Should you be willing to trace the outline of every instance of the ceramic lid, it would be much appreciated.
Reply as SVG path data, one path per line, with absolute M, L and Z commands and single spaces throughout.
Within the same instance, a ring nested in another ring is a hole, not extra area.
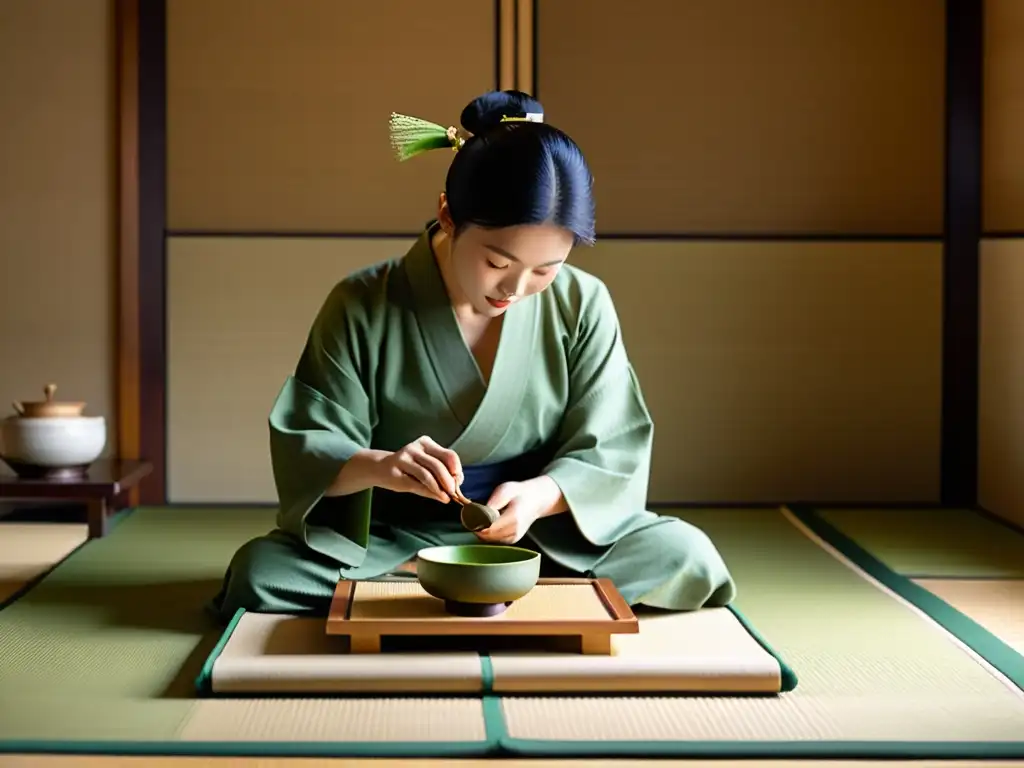
M 53 399 L 57 388 L 55 384 L 50 383 L 44 387 L 45 401 L 14 401 L 13 406 L 18 415 L 27 418 L 56 417 L 80 417 L 86 405 L 84 402 L 60 402 Z

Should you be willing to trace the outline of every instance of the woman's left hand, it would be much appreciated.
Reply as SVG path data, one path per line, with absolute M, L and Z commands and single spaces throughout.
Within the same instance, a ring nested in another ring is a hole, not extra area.
M 508 482 L 497 486 L 486 504 L 500 513 L 499 518 L 487 528 L 475 533 L 482 541 L 498 544 L 514 544 L 521 540 L 535 521 L 549 512 L 561 496 L 560 490 L 553 480 L 544 475 L 527 481 Z

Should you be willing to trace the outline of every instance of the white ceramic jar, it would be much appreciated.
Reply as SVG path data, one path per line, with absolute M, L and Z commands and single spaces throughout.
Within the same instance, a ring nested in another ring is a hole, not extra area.
M 41 468 L 59 468 L 82 467 L 92 463 L 102 454 L 107 440 L 106 422 L 104 416 L 83 416 L 84 403 L 59 402 L 52 399 L 57 387 L 51 384 L 45 387 L 46 400 L 38 402 L 14 402 L 15 413 L 0 422 L 0 457 L 11 463 Z

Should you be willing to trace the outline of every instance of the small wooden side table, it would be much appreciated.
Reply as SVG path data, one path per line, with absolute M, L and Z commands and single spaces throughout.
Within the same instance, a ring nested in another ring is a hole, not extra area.
M 135 486 L 153 470 L 152 464 L 146 461 L 107 459 L 99 459 L 92 464 L 84 476 L 67 479 L 23 479 L 13 473 L 4 465 L 0 463 L 0 500 L 11 500 L 24 501 L 37 500 L 81 502 L 87 504 L 88 539 L 97 538 L 106 535 L 108 514 L 118 496 Z

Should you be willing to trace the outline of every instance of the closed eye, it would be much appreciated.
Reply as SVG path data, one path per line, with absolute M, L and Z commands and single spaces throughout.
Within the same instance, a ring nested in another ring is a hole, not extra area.
M 487 262 L 489 266 L 495 269 L 507 269 L 508 265 L 503 266 L 496 264 L 495 264 L 488 259 Z

